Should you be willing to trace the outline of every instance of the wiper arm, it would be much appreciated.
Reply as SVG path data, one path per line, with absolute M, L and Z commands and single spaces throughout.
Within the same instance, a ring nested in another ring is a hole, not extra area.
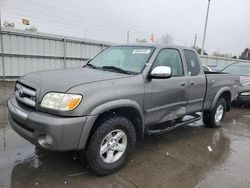
M 84 66 L 88 66 L 94 69 L 98 68 L 94 65 L 89 63 Z
M 106 69 L 113 70 L 120 73 L 131 74 L 131 72 L 127 71 L 117 67 L 113 66 L 104 66 L 101 68 Z

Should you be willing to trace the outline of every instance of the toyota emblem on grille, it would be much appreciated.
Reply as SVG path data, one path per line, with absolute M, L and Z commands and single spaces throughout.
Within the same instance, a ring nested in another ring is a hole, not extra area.
M 24 95 L 23 90 L 20 86 L 20 88 L 18 88 L 17 92 L 20 97 L 23 97 L 23 93 Z

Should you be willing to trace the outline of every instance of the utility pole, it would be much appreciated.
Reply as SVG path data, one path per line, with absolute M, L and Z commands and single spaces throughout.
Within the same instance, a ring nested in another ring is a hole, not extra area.
M 196 47 L 197 38 L 197 34 L 195 34 L 195 36 L 193 48 L 195 49 Z
M 3 48 L 3 39 L 2 30 L 2 26 L 1 22 L 2 24 L 1 17 L 1 9 L 0 12 L 0 41 L 1 45 L 0 43 L 1 47 L 1 55 L 2 63 L 3 75 L 3 79 L 5 82 L 5 67 L 4 60 L 4 56 L 3 51 L 4 53 Z
M 130 31 L 127 31 L 127 43 L 129 43 L 130 37 Z
M 208 6 L 207 11 L 205 24 L 203 37 L 202 48 L 201 55 L 204 55 L 204 51 L 205 41 L 206 35 L 207 25 L 209 13 L 210 5 L 210 1 L 212 0 L 208 0 Z

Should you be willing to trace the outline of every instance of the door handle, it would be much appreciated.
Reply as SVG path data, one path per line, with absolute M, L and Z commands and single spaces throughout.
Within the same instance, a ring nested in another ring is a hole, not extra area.
M 186 82 L 183 82 L 179 85 L 184 86 L 186 85 Z
M 191 85 L 195 85 L 195 82 L 193 81 L 191 81 Z

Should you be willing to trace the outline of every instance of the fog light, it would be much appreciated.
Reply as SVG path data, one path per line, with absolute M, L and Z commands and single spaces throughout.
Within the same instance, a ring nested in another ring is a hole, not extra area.
M 48 135 L 40 135 L 38 138 L 38 143 L 43 147 L 47 148 L 51 146 L 52 146 L 53 142 L 53 140 L 52 136 Z
M 244 96 L 250 96 L 250 92 L 243 92 L 239 95 Z

